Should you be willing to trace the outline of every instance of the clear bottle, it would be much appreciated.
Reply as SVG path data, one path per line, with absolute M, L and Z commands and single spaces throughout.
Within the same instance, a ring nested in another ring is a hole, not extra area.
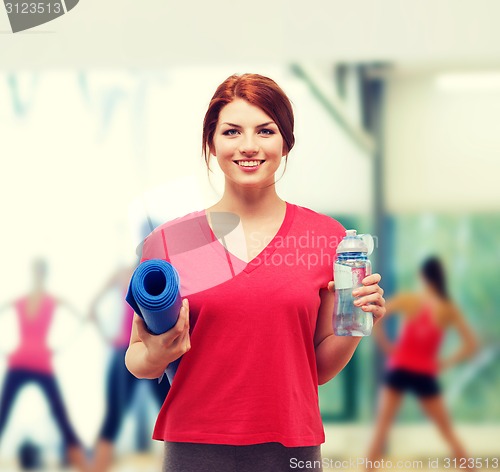
M 347 230 L 346 235 L 338 246 L 334 265 L 335 299 L 333 319 L 333 325 L 334 333 L 338 336 L 370 336 L 373 325 L 373 315 L 369 312 L 365 312 L 359 307 L 355 306 L 352 291 L 361 286 L 364 278 L 371 274 L 371 264 L 368 258 L 369 249 L 368 248 L 367 239 L 373 241 L 369 235 L 357 235 L 355 230 Z

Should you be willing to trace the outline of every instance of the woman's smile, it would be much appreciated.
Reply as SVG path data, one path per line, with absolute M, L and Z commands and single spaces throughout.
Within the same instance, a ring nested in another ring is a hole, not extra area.
M 232 161 L 242 169 L 240 170 L 247 172 L 251 172 L 255 171 L 260 168 L 265 161 L 266 160 L 254 160 L 247 159 L 243 160 L 240 160 Z

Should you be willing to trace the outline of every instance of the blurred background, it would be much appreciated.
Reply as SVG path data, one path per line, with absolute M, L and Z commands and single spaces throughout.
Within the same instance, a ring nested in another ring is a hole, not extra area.
M 256 72 L 273 78 L 285 91 L 294 105 L 296 144 L 277 192 L 285 199 L 337 218 L 344 226 L 375 235 L 374 270 L 381 273 L 387 298 L 398 291 L 416 289 L 418 266 L 427 255 L 438 254 L 447 267 L 451 295 L 476 333 L 481 345 L 474 357 L 442 374 L 441 383 L 456 429 L 473 457 L 498 457 L 500 430 L 500 292 L 496 289 L 500 278 L 500 34 L 496 20 L 500 14 L 500 4 L 494 1 L 342 2 L 241 4 L 230 8 L 218 1 L 192 5 L 152 1 L 148 5 L 84 0 L 69 14 L 34 30 L 10 34 L 7 18 L 0 9 L 0 155 L 2 165 L 0 242 L 5 249 L 1 264 L 0 313 L 0 383 L 7 373 L 7 359 L 22 339 L 12 302 L 32 289 L 32 262 L 39 257 L 47 260 L 46 290 L 72 304 L 73 310 L 58 304 L 47 343 L 54 349 L 53 368 L 72 424 L 90 455 L 105 414 L 106 379 L 123 309 L 120 288 L 111 286 L 95 306 L 94 323 L 87 320 L 94 301 L 113 274 L 135 263 L 137 246 L 153 225 L 211 205 L 222 195 L 223 179 L 213 159 L 210 178 L 200 153 L 203 116 L 216 87 L 232 73 Z M 322 455 L 334 458 L 366 456 L 384 360 L 372 338 L 364 339 L 348 366 L 337 378 L 320 388 L 320 402 L 327 438 Z M 20 449 L 28 443 L 36 445 L 49 471 L 65 465 L 62 441 L 47 402 L 34 384 L 20 390 L 0 442 L 0 470 L 17 470 Z M 159 470 L 163 445 L 149 440 L 158 408 L 147 388 L 137 389 L 116 441 L 115 471 Z M 388 443 L 388 456 L 413 459 L 450 456 L 446 444 L 411 396 L 406 398 Z M 459 338 L 451 331 L 443 348 L 443 356 L 457 348 Z

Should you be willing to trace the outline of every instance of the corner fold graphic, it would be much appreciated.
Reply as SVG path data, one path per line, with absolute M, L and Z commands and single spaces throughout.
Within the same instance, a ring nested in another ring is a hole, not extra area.
M 66 10 L 68 12 L 76 6 L 79 2 L 79 0 L 65 0 Z
M 4 0 L 4 3 L 11 27 L 13 33 L 15 33 L 35 27 L 53 20 L 65 14 L 65 7 L 67 12 L 75 7 L 79 0 L 66 0 L 65 5 L 61 2 L 64 0 L 47 0 L 42 3 L 31 3 L 21 0 Z

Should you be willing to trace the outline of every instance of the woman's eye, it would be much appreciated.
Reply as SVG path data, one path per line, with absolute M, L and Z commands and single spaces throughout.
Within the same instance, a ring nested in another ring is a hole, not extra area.
M 233 136 L 239 131 L 235 129 L 230 129 L 225 131 L 224 130 L 223 135 L 229 136 Z
M 269 135 L 275 134 L 273 130 L 269 129 L 262 129 L 261 132 L 262 134 Z

